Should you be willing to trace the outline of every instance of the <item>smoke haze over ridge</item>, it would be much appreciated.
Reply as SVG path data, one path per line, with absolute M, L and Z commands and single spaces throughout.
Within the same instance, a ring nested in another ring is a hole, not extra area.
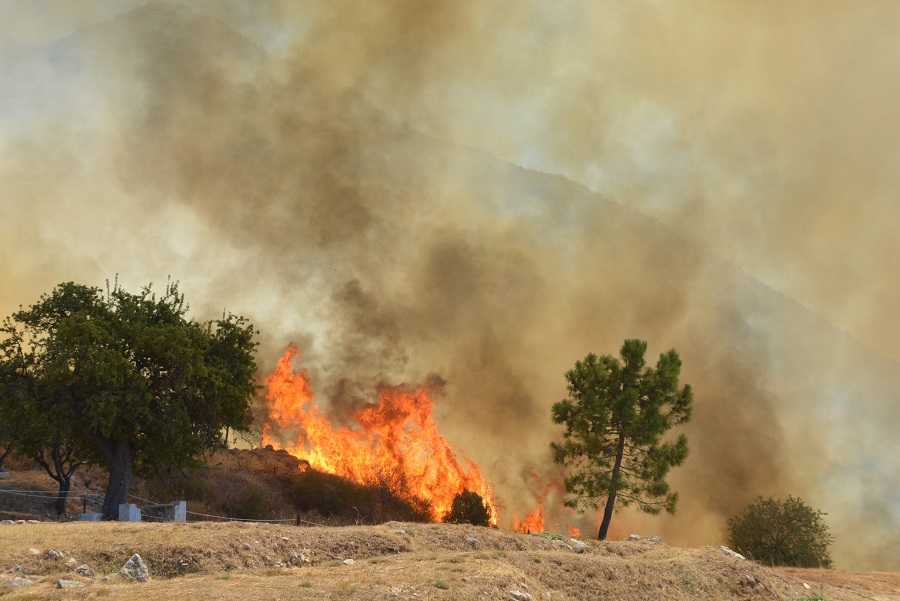
M 449 382 L 436 407 L 442 431 L 480 465 L 514 513 L 531 510 L 527 470 L 549 473 L 550 405 L 566 394 L 562 373 L 588 352 L 615 353 L 626 336 L 648 339 L 650 357 L 675 346 L 697 398 L 688 463 L 671 475 L 682 501 L 675 517 L 645 518 L 624 514 L 612 524 L 661 534 L 675 544 L 719 544 L 723 521 L 758 495 L 800 495 L 829 514 L 838 566 L 900 570 L 898 467 L 900 323 L 891 301 L 897 296 L 899 136 L 896 124 L 899 8 L 891 3 L 694 3 L 679 10 L 650 2 L 622 3 L 298 2 L 154 4 L 74 2 L 70 11 L 44 21 L 56 4 L 38 2 L 9 4 L 0 85 L 0 311 L 5 315 L 66 279 L 97 285 L 116 273 L 127 287 L 178 278 L 195 314 L 214 316 L 224 308 L 249 316 L 262 332 L 261 367 L 268 371 L 287 342 L 298 342 L 318 397 L 342 408 L 370 399 L 376 383 L 420 380 L 435 372 Z

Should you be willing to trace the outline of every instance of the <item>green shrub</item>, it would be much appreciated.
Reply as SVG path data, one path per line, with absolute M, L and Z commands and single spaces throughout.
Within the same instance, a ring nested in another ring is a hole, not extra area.
M 467 524 L 472 524 L 478 526 L 490 526 L 491 512 L 489 507 L 485 504 L 483 499 L 479 494 L 472 491 L 465 490 L 455 495 L 452 503 L 451 510 L 444 515 L 442 520 L 444 523 Z
M 785 501 L 759 497 L 740 514 L 728 520 L 729 545 L 738 552 L 757 561 L 770 565 L 802 567 L 822 567 L 829 568 L 833 565 L 827 548 L 833 540 L 823 519 L 825 514 L 810 507 L 800 499 L 789 496 Z

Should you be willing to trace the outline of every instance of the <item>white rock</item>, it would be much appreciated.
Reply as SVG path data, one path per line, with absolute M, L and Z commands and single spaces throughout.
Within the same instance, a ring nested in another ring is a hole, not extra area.
M 351 566 L 355 564 L 355 561 L 352 559 L 348 558 L 348 559 L 343 560 L 342 564 L 347 566 Z
M 725 546 L 719 546 L 715 548 L 720 550 L 726 554 L 737 558 L 742 560 L 746 559 L 744 556 L 736 552 Z
M 29 548 L 28 553 L 33 556 L 37 556 L 41 555 L 41 551 L 39 549 L 33 548 Z
M 24 587 L 33 584 L 31 580 L 21 577 L 15 577 L 6 581 L 6 584 L 13 587 L 18 588 Z
M 582 553 L 586 550 L 587 546 L 585 542 L 579 540 L 574 538 L 569 538 L 569 546 L 571 546 L 576 553 Z
M 57 589 L 72 588 L 80 588 L 86 586 L 82 582 L 71 580 L 61 579 L 57 581 Z
M 635 534 L 630 534 L 627 540 L 630 541 L 640 541 L 641 539 L 641 537 L 639 535 Z
M 517 601 L 532 601 L 533 597 L 528 593 L 522 592 L 518 590 L 511 590 L 510 593 L 513 599 Z
M 119 572 L 119 575 L 127 579 L 139 582 L 146 582 L 150 579 L 149 572 L 146 565 L 138 554 L 134 554 L 122 567 Z
M 63 558 L 63 553 L 57 550 L 51 549 L 46 553 L 46 558 L 50 560 L 58 560 Z

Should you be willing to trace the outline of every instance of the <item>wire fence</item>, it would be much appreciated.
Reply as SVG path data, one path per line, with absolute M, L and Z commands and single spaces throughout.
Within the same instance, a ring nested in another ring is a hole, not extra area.
M 305 524 L 313 526 L 322 526 L 322 524 L 300 518 L 299 513 L 295 518 L 275 519 L 258 519 L 240 518 L 190 511 L 186 511 L 187 515 L 208 519 L 192 520 L 188 519 L 187 522 L 198 522 L 215 520 L 229 522 L 269 523 L 286 523 Z M 4 494 L 19 497 L 44 499 L 49 501 L 57 499 L 59 495 L 59 491 L 36 490 L 0 489 L 0 494 Z M 89 504 L 93 506 L 102 505 L 102 493 L 96 491 L 73 489 L 68 492 L 67 499 L 72 500 L 80 500 L 85 508 Z M 129 500 L 142 502 L 154 506 L 170 505 L 129 494 Z M 142 513 L 141 520 L 158 522 L 167 521 L 164 517 L 149 513 L 145 514 Z

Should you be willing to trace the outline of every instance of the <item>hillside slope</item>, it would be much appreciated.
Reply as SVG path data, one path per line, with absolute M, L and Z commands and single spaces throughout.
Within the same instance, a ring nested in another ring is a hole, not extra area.
M 646 600 L 819 599 L 854 601 L 862 598 L 900 601 L 900 575 L 774 570 L 730 556 L 715 548 L 681 549 L 654 542 L 605 542 L 558 540 L 469 526 L 431 525 L 390 522 L 383 525 L 334 528 L 237 523 L 152 524 L 114 523 L 13 524 L 0 527 L 0 571 L 5 579 L 26 575 L 31 584 L 18 588 L 0 583 L 0 593 L 4 598 L 129 599 L 235 599 L 516 599 L 512 591 L 530 594 L 533 599 L 573 600 L 599 598 L 612 601 Z M 117 575 L 120 566 L 134 553 L 141 554 L 152 576 L 149 583 L 127 582 Z M 82 582 L 83 588 L 54 591 L 60 578 Z M 96 574 L 93 578 L 73 574 L 78 565 L 86 565 Z M 51 548 L 63 554 L 59 559 L 46 558 Z
M 151 4 L 9 61 L 0 88 L 0 240 L 0 314 L 7 314 L 63 280 L 98 284 L 118 273 L 127 287 L 178 279 L 199 318 L 216 317 L 224 307 L 249 317 L 261 331 L 259 367 L 268 372 L 288 342 L 300 344 L 318 403 L 340 424 L 382 384 L 417 383 L 436 371 L 447 384 L 434 412 L 443 434 L 478 464 L 514 514 L 531 512 L 555 475 L 547 444 L 560 433 L 550 420 L 550 406 L 565 394 L 563 373 L 588 352 L 615 353 L 624 338 L 646 338 L 652 354 L 675 347 L 684 361 L 683 379 L 694 386 L 697 412 L 686 431 L 693 451 L 671 478 L 681 497 L 679 514 L 646 520 L 623 513 L 619 537 L 638 530 L 692 547 L 720 541 L 725 521 L 758 495 L 801 496 L 830 516 L 837 565 L 899 570 L 900 520 L 894 485 L 900 454 L 891 425 L 900 421 L 898 364 L 873 352 L 804 307 L 708 252 L 690 233 L 694 219 L 678 232 L 634 209 L 628 198 L 610 199 L 559 176 L 532 171 L 420 132 L 371 103 L 364 87 L 333 80 L 315 45 L 299 45 L 285 61 L 270 55 L 217 19 L 178 6 Z M 570 521 L 556 497 L 544 502 L 548 528 Z M 593 530 L 597 515 L 586 515 L 573 526 Z

